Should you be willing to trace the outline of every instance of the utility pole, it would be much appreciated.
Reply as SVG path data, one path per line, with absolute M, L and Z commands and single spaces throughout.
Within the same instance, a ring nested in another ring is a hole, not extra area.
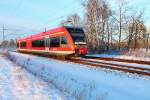
M 3 42 L 5 39 L 5 34 L 4 36 L 5 32 L 5 29 L 3 24 L 2 30 L 3 34 Z
M 5 29 L 4 24 L 1 30 L 2 30 L 3 38 L 3 42 L 5 39 L 5 31 L 9 29 Z

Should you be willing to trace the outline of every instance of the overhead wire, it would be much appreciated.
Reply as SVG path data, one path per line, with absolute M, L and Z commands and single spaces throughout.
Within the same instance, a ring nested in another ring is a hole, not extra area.
M 72 11 L 68 13 L 54 18 L 52 18 L 49 20 L 47 21 L 51 22 L 54 22 L 59 21 L 60 24 L 60 21 L 59 20 L 67 17 L 67 16 L 72 14 L 76 11 L 83 8 L 83 6 L 82 6 L 78 8 L 74 7 L 75 8 L 77 9 L 70 10 Z M 63 10 L 66 9 L 71 9 L 73 7 L 72 3 L 73 5 L 75 1 L 76 0 L 73 0 L 73 2 L 71 2 L 71 4 L 70 3 L 68 7 L 68 3 L 63 9 Z M 47 26 L 42 29 L 46 30 L 44 29 L 47 28 L 45 29 L 50 28 L 56 26 L 51 24 Z M 58 14 L 59 13 L 55 11 L 56 12 L 51 14 L 54 15 Z M 71 8 L 70 8 L 70 7 L 71 7 Z
M 82 10 L 80 9 L 84 8 L 82 5 L 81 7 L 71 10 L 70 13 L 66 14 L 63 15 L 53 19 L 48 20 L 51 22 L 54 22 L 64 18 L 67 17 L 67 16 L 75 13 L 75 11 Z M 45 27 L 48 28 L 50 27 Z M 51 24 L 50 26 L 52 26 Z

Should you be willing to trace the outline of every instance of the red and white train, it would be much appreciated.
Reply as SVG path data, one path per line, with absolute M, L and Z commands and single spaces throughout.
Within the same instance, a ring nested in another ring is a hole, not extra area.
M 54 29 L 41 33 L 24 38 L 20 39 L 17 40 L 17 51 L 21 52 L 32 53 L 38 53 L 43 54 L 45 53 L 51 55 L 60 55 L 64 56 L 73 55 L 78 55 L 78 56 L 82 55 L 86 55 L 87 53 L 87 46 L 85 38 L 85 36 L 84 32 L 82 28 L 67 27 L 63 26 L 65 27 L 61 27 Z

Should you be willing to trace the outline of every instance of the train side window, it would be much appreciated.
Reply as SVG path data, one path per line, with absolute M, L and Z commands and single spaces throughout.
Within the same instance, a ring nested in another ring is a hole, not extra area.
M 62 36 L 61 39 L 61 45 L 67 45 L 68 43 L 67 38 L 64 36 Z
M 26 42 L 22 42 L 20 43 L 21 47 L 26 47 Z
M 33 41 L 32 42 L 32 47 L 44 47 L 45 45 L 44 44 L 44 40 L 35 40 Z
M 60 47 L 60 37 L 53 37 L 51 38 L 50 39 L 50 47 Z

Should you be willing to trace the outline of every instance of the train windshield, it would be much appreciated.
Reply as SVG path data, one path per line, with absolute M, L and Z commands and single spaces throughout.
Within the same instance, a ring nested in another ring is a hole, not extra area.
M 85 36 L 84 32 L 82 28 L 66 28 L 70 34 L 72 38 L 75 43 L 81 42 L 85 42 Z

